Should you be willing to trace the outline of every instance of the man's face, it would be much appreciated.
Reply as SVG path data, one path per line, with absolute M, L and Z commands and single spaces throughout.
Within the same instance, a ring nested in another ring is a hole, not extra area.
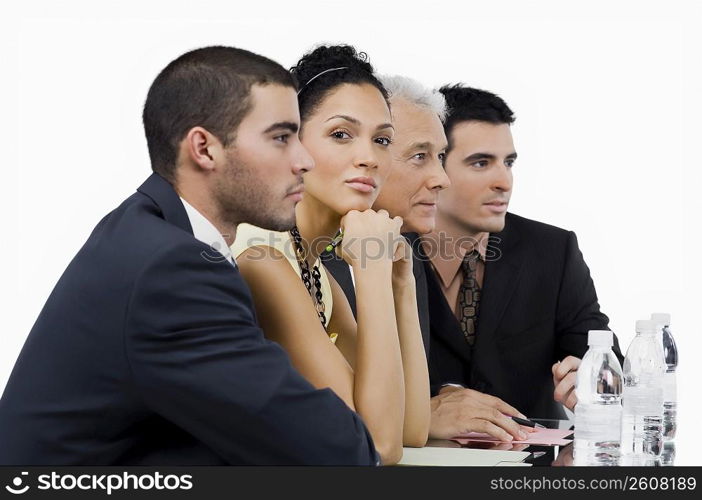
M 445 161 L 446 172 L 451 181 L 451 188 L 440 194 L 438 206 L 438 217 L 441 221 L 458 227 L 463 231 L 474 234 L 485 232 L 500 232 L 503 228 L 512 188 L 512 166 L 517 156 L 515 150 L 509 125 L 475 121 L 467 121 L 456 124 L 451 131 L 452 146 Z
M 214 185 L 215 195 L 223 218 L 232 224 L 249 223 L 266 229 L 281 231 L 289 230 L 295 224 L 295 206 L 302 198 L 302 173 L 313 168 L 314 162 L 300 142 L 297 134 L 300 120 L 296 93 L 293 88 L 274 84 L 265 86 L 254 85 L 251 90 L 251 109 L 241 122 L 236 132 L 235 140 L 225 149 L 226 164 Z
M 391 104 L 395 133 L 391 147 L 392 163 L 391 171 L 381 190 L 373 208 L 387 210 L 391 216 L 399 216 L 403 218 L 403 231 L 410 231 L 422 234 L 430 232 L 434 227 L 438 192 L 451 184 L 442 165 L 447 143 L 442 124 L 436 113 L 416 105 L 402 98 L 391 99 Z

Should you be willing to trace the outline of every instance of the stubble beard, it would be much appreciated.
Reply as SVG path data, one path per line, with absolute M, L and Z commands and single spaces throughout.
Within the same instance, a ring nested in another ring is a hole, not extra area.
M 259 178 L 255 169 L 239 159 L 236 153 L 230 152 L 227 155 L 227 165 L 226 170 L 220 178 L 215 187 L 215 195 L 221 218 L 228 224 L 235 225 L 242 223 L 248 223 L 268 230 L 279 231 L 288 231 L 295 225 L 294 209 L 288 214 L 284 213 L 285 202 L 282 196 L 278 196 L 268 185 Z

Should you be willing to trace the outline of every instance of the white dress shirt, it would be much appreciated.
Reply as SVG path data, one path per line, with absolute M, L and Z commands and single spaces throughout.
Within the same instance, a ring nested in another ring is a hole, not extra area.
M 232 257 L 230 249 L 222 235 L 212 223 L 196 209 L 181 197 L 181 200 L 184 206 L 192 228 L 194 237 L 211 248 L 213 252 L 210 254 L 203 255 L 203 257 L 209 257 L 216 261 L 222 257 L 227 259 L 230 263 L 236 267 L 236 264 Z M 215 252 L 218 252 L 220 256 L 216 256 Z

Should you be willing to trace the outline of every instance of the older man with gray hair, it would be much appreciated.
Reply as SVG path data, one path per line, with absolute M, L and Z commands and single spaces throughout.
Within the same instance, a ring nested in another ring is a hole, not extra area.
M 447 144 L 442 122 L 446 114 L 446 100 L 440 92 L 428 89 L 416 81 L 402 76 L 380 76 L 379 78 L 389 93 L 395 133 L 391 147 L 393 162 L 391 171 L 373 207 L 375 210 L 384 209 L 394 216 L 403 217 L 403 231 L 424 234 L 430 232 L 434 227 L 438 192 L 449 186 L 450 182 L 444 170 L 443 165 Z
M 388 91 L 395 133 L 391 147 L 393 162 L 392 169 L 373 206 L 374 210 L 385 209 L 392 216 L 403 217 L 402 231 L 414 249 L 419 242 L 419 235 L 431 232 L 435 225 L 436 205 L 440 191 L 450 186 L 450 181 L 444 170 L 443 163 L 448 144 L 443 125 L 447 110 L 445 98 L 439 91 L 428 89 L 415 80 L 402 76 L 379 76 L 380 80 Z M 432 417 L 430 437 L 446 439 L 465 432 L 475 431 L 488 432 L 502 439 L 505 431 L 516 437 L 520 437 L 520 426 L 509 419 L 502 418 L 502 413 L 517 415 L 518 411 L 497 398 L 476 391 L 464 390 L 459 398 L 432 398 Z M 427 285 L 424 265 L 415 255 L 413 267 L 417 289 L 418 314 L 426 353 L 428 354 L 430 333 Z M 347 264 L 333 254 L 323 256 L 323 262 L 343 289 L 355 314 L 355 295 L 352 275 Z

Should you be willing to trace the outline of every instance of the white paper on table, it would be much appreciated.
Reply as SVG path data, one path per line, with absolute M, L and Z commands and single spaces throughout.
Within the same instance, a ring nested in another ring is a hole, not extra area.
M 435 466 L 497 466 L 504 462 L 519 463 L 526 459 L 531 454 L 527 452 L 473 449 L 467 448 L 445 448 L 437 447 L 409 448 L 405 447 L 403 451 L 403 456 L 398 465 Z

